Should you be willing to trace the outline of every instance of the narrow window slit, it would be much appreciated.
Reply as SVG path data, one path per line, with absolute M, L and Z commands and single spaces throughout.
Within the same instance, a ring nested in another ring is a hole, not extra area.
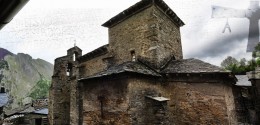
M 105 97 L 103 96 L 98 96 L 98 100 L 100 101 L 100 109 L 101 117 L 103 120 L 104 116 L 104 112 L 103 109 Z
M 136 55 L 134 50 L 132 50 L 131 53 L 131 58 L 133 59 L 131 59 L 134 63 L 136 60 Z

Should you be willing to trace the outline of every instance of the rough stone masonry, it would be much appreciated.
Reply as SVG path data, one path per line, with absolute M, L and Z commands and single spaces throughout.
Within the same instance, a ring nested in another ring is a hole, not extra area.
M 211 124 L 236 125 L 237 123 L 234 98 L 232 88 L 237 80 L 231 73 L 211 64 L 195 59 L 183 59 L 180 28 L 184 23 L 163 0 L 141 0 L 141 1 L 123 11 L 102 25 L 108 28 L 109 34 L 109 44 L 100 47 L 95 50 L 82 56 L 82 50 L 76 46 L 68 50 L 67 56 L 56 58 L 49 96 L 49 121 L 51 125 L 147 125 L 186 125 Z

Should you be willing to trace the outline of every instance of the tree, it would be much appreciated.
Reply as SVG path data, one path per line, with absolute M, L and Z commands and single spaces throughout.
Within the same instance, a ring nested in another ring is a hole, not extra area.
M 248 64 L 246 68 L 247 71 L 251 71 L 255 70 L 255 68 L 257 65 L 255 60 L 253 59 L 249 61 L 248 60 Z
M 240 66 L 246 66 L 246 64 L 247 60 L 244 58 L 242 58 L 239 63 L 240 63 Z
M 234 58 L 230 56 L 229 56 L 221 62 L 221 67 L 224 68 L 231 67 L 229 66 L 236 64 L 234 65 L 239 65 L 239 62 Z
M 255 58 L 256 62 L 256 66 L 260 66 L 260 45 L 259 42 L 252 53 L 252 57 Z
M 31 93 L 30 93 L 29 97 L 33 98 L 34 100 L 40 98 L 47 98 L 48 96 L 48 91 L 50 87 L 51 81 L 41 78 L 36 84 L 33 88 Z
M 247 73 L 245 72 L 253 71 L 257 65 L 258 63 L 260 66 L 260 58 L 256 61 L 253 59 L 248 61 L 244 58 L 242 58 L 238 63 L 237 59 L 234 58 L 230 56 L 227 57 L 227 58 L 222 61 L 221 66 L 223 68 L 227 70 L 229 70 L 233 73 L 237 75 L 243 75 Z
M 260 45 L 259 42 L 252 53 L 252 57 L 257 58 L 259 58 L 260 56 Z

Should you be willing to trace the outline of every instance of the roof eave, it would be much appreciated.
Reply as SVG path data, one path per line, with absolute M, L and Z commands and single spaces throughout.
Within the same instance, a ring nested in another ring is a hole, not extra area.
M 108 53 L 108 44 L 104 45 L 86 54 L 85 54 L 78 58 L 78 61 L 84 61 L 92 59 L 95 57 L 97 57 Z
M 158 77 L 162 77 L 158 75 L 146 74 L 135 72 L 125 71 L 123 72 L 116 73 L 105 75 L 95 76 L 91 77 L 90 75 L 90 77 L 78 79 L 78 81 L 84 81 L 88 80 L 97 79 L 108 77 L 111 77 L 112 76 L 121 74 L 126 73 L 130 73 L 142 75 L 147 76 Z

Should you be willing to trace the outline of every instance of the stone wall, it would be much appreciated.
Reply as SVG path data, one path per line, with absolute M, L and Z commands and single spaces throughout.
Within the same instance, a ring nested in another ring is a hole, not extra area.
M 229 83 L 215 82 L 199 82 L 195 83 L 191 82 L 184 82 L 168 81 L 165 79 L 161 79 L 135 75 L 125 75 L 121 74 L 121 75 L 99 79 L 96 79 L 81 83 L 83 90 L 82 89 L 83 125 L 89 125 L 102 124 L 107 125 L 111 124 L 118 125 L 122 124 L 127 125 L 135 124 L 142 125 L 151 125 L 156 124 L 160 125 L 185 124 L 228 124 L 232 125 L 237 123 L 236 118 L 234 99 L 232 91 L 232 87 Z M 147 98 L 147 96 L 156 97 L 162 97 L 170 99 L 169 101 L 158 101 Z M 216 79 L 214 81 L 222 81 Z
M 252 84 L 252 88 L 254 92 L 252 97 L 253 99 L 255 113 L 254 114 L 256 115 L 252 115 L 256 117 L 253 117 L 253 120 L 254 118 L 253 123 L 258 124 L 260 124 L 260 78 L 257 76 L 256 78 L 250 79 L 250 80 Z M 258 75 L 260 74 L 258 70 Z
M 252 114 L 250 115 L 255 117 L 251 117 L 253 122 L 253 124 L 260 124 L 260 67 L 256 67 L 255 71 L 248 72 L 247 75 L 252 84 L 251 90 L 252 92 L 252 97 L 255 113 L 250 113 Z
M 130 124 L 129 121 L 129 114 L 127 114 L 128 106 L 128 97 L 126 96 L 127 90 L 127 83 L 122 79 L 123 80 L 113 79 L 107 79 L 103 80 L 97 80 L 80 83 L 82 84 L 82 92 L 83 106 L 82 116 L 83 118 L 83 125 L 95 125 L 99 124 L 110 125 L 120 125 L 124 124 L 126 125 Z
M 158 65 L 164 65 L 159 63 L 165 63 L 165 61 L 168 61 L 173 55 L 175 59 L 181 59 L 183 58 L 182 51 L 181 39 L 180 32 L 180 28 L 167 17 L 163 12 L 159 10 L 155 7 L 153 7 L 152 18 L 154 22 L 150 24 L 150 28 L 151 28 L 157 32 L 158 32 L 157 36 L 156 45 L 157 48 L 152 48 L 156 50 L 156 57 L 158 61 L 156 62 L 160 64 Z M 152 41 L 153 41 L 153 38 L 151 37 L 149 32 L 145 35 L 149 36 L 148 39 Z
M 68 55 L 63 57 L 58 58 L 55 60 L 54 71 L 52 78 L 52 82 L 49 93 L 49 113 L 48 117 L 50 125 L 69 125 L 71 121 L 73 123 L 77 122 L 77 115 L 74 116 L 74 114 L 78 108 L 75 107 L 77 107 L 76 100 L 77 100 L 75 95 L 77 82 L 76 81 L 78 75 L 77 66 L 78 65 L 76 59 L 77 58 L 81 56 L 81 51 L 78 47 L 74 47 L 70 49 L 67 51 Z M 70 112 L 72 109 L 73 113 L 71 115 Z
M 256 114 L 254 104 L 254 98 L 252 97 L 254 92 L 250 86 L 234 86 L 233 89 L 233 91 L 235 99 L 236 109 L 237 115 L 237 119 L 240 125 L 241 124 L 257 124 L 256 121 Z
M 55 60 L 54 73 L 53 77 L 52 78 L 52 82 L 49 95 L 50 95 L 49 100 L 49 117 L 50 123 L 51 125 L 58 124 L 56 125 L 62 124 L 66 125 L 69 123 L 70 105 L 70 86 L 67 81 L 68 81 L 68 77 L 66 75 L 66 69 L 69 58 L 70 57 L 62 57 L 64 58 L 57 59 Z
M 93 75 L 94 74 L 102 71 L 107 68 L 107 64 L 105 60 L 104 60 L 108 55 L 109 54 L 105 54 L 89 60 L 81 63 L 79 65 L 79 74 L 80 76 L 78 77 L 82 77 L 82 78 Z
M 132 57 L 131 56 L 131 52 L 135 52 L 136 57 L 144 58 L 149 61 L 153 63 L 156 67 L 160 66 L 167 61 L 173 56 L 177 59 L 182 59 L 182 49 L 180 37 L 180 29 L 162 12 L 155 6 L 150 6 L 152 7 L 147 8 L 123 21 L 109 29 L 109 36 L 110 52 L 114 52 L 116 62 L 119 63 L 127 61 L 131 61 Z
M 77 80 L 79 79 L 78 74 L 78 69 L 77 64 L 79 62 L 75 62 L 73 63 L 73 67 L 72 71 L 73 71 L 75 75 L 70 76 L 68 83 L 70 86 L 70 125 L 74 125 L 78 124 L 79 120 L 79 116 L 78 103 L 79 93 L 78 88 L 78 84 Z
M 132 121 L 136 124 L 142 124 L 155 123 L 154 118 L 152 117 L 140 117 L 143 116 L 147 116 L 148 109 L 145 109 L 147 102 L 145 98 L 146 95 L 155 96 L 161 96 L 171 99 L 167 103 L 167 107 L 168 112 L 165 112 L 168 118 L 161 124 L 236 124 L 235 111 L 235 107 L 233 95 L 231 86 L 221 83 L 197 83 L 175 82 L 170 82 L 166 84 L 159 82 L 155 82 L 155 80 L 135 79 L 130 79 L 129 84 L 128 93 L 130 102 L 129 109 L 131 116 Z

